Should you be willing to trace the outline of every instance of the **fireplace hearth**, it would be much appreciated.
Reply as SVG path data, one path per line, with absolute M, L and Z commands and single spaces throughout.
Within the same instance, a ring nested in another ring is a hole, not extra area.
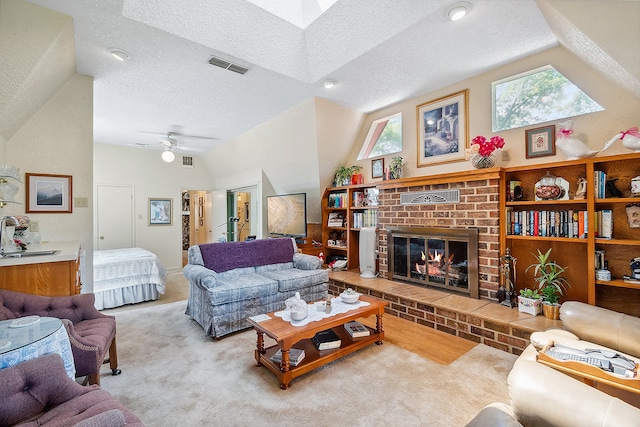
M 388 264 L 388 279 L 404 281 L 421 286 L 432 286 L 465 294 L 474 298 L 479 298 L 478 269 L 478 230 L 473 228 L 433 228 L 411 227 L 387 227 Z

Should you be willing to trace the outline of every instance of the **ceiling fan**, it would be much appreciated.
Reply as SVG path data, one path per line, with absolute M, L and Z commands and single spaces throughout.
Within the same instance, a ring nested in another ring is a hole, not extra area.
M 147 132 L 141 131 L 141 133 L 146 133 L 164 135 L 159 141 L 160 146 L 163 148 L 162 159 L 167 162 L 172 162 L 175 158 L 173 151 L 203 152 L 205 149 L 198 147 L 185 146 L 178 140 L 183 139 L 217 140 L 217 138 L 183 134 L 178 132 L 167 132 L 167 134 L 155 132 Z M 136 144 L 139 146 L 144 145 L 148 146 L 149 144 Z

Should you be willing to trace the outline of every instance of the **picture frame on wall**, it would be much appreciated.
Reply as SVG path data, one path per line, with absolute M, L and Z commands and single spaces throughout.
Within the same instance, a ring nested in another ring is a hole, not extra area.
M 547 126 L 531 129 L 525 131 L 526 155 L 526 159 L 533 158 L 551 156 L 556 155 L 555 139 L 555 124 Z
M 42 174 L 34 173 L 25 173 L 26 185 L 26 213 L 72 213 L 72 175 L 66 175 Z
M 464 155 L 465 149 L 469 148 L 468 127 L 468 102 L 469 90 L 465 90 L 451 94 L 417 106 L 417 167 L 423 167 L 465 160 Z
M 382 178 L 384 175 L 384 158 L 379 158 L 381 159 L 374 159 L 370 162 L 372 162 L 372 178 Z
M 149 198 L 149 225 L 172 225 L 172 198 Z

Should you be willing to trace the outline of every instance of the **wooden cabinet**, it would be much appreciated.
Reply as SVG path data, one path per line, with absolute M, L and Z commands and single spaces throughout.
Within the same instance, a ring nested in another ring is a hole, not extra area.
M 369 184 L 327 188 L 324 193 L 322 203 L 323 222 L 322 239 L 325 257 L 328 263 L 335 256 L 341 257 L 347 260 L 347 269 L 354 269 L 359 267 L 359 236 L 361 228 L 366 227 L 377 226 L 378 212 L 378 191 L 375 185 Z
M 29 250 L 35 251 L 40 250 L 57 250 L 59 254 L 34 257 L 14 258 L 0 258 L 0 288 L 10 290 L 44 296 L 67 296 L 81 293 L 80 265 L 79 242 L 52 242 L 47 244 L 35 245 Z
M 561 266 L 568 266 L 565 276 L 571 285 L 561 300 L 576 300 L 630 314 L 640 317 L 640 285 L 626 282 L 622 277 L 630 274 L 629 260 L 640 255 L 640 228 L 629 227 L 625 208 L 630 204 L 639 203 L 640 199 L 631 197 L 630 186 L 631 178 L 640 175 L 640 153 L 621 155 L 583 159 L 545 164 L 507 168 L 502 171 L 502 185 L 500 190 L 501 210 L 500 214 L 501 226 L 500 234 L 502 253 L 508 248 L 516 259 L 516 290 L 535 286 L 532 270 L 525 272 L 527 266 L 534 262 L 532 253 L 552 248 L 552 258 Z M 535 186 L 548 173 L 568 182 L 568 200 L 536 200 Z M 616 179 L 615 186 L 623 193 L 621 197 L 597 197 L 596 177 L 598 170 L 606 173 L 608 179 Z M 612 238 L 602 238 L 597 226 L 598 211 L 611 210 L 613 229 Z M 596 251 L 604 251 L 604 256 L 612 276 L 612 280 L 596 280 Z M 572 218 L 583 223 L 586 230 L 581 237 L 567 231 L 565 223 Z M 522 199 L 509 201 L 509 185 L 510 181 L 519 181 L 522 191 Z M 580 179 L 586 179 L 586 197 L 580 200 L 574 199 Z M 526 231 L 514 225 L 514 221 L 525 223 Z

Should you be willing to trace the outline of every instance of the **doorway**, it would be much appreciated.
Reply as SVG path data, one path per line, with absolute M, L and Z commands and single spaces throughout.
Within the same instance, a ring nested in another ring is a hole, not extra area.
M 133 187 L 128 185 L 97 185 L 96 190 L 96 211 L 94 247 L 97 250 L 103 250 L 133 247 L 134 237 L 134 222 Z M 113 206 L 117 206 L 116 210 Z
M 183 267 L 187 263 L 187 252 L 190 246 L 212 242 L 211 217 L 211 196 L 210 192 L 199 190 L 182 190 L 181 195 L 181 215 L 182 237 Z
M 227 241 L 245 241 L 251 236 L 255 237 L 257 233 L 257 211 L 256 207 L 257 187 L 253 186 L 229 191 L 227 193 L 227 210 L 229 218 L 227 225 Z

